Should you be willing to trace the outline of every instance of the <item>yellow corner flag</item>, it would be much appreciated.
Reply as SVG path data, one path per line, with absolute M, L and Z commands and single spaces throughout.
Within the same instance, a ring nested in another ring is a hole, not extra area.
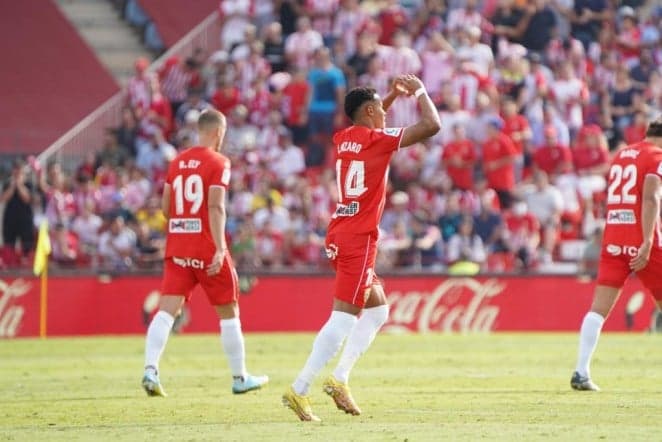
M 34 274 L 41 277 L 40 310 L 40 338 L 46 339 L 47 323 L 47 292 L 48 270 L 48 256 L 51 252 L 51 244 L 49 236 L 47 220 L 43 220 L 39 228 L 35 255 L 33 269 Z
M 44 271 L 47 265 L 48 256 L 51 252 L 51 245 L 48 230 L 48 220 L 43 220 L 39 228 L 36 250 L 34 259 L 33 270 L 34 274 L 37 276 L 41 275 Z

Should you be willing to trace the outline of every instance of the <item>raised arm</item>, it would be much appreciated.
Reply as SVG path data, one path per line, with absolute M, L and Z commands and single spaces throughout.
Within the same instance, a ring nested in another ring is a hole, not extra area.
M 648 263 L 653 243 L 654 230 L 660 213 L 660 195 L 659 195 L 661 179 L 658 175 L 650 174 L 644 178 L 644 185 L 642 193 L 641 219 L 642 233 L 642 241 L 637 254 L 630 262 L 630 267 L 633 271 L 637 272 L 645 268 Z
M 401 147 L 405 147 L 422 141 L 433 136 L 439 132 L 441 125 L 438 112 L 434 104 L 428 95 L 421 80 L 413 75 L 407 75 L 403 77 L 402 83 L 409 93 L 414 95 L 420 107 L 421 115 L 419 122 L 404 129 L 403 135 L 401 143 Z

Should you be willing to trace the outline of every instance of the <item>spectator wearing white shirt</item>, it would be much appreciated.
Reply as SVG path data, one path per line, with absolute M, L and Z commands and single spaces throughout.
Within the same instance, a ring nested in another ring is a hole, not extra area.
M 487 255 L 485 247 L 480 236 L 474 231 L 473 220 L 471 216 L 464 216 L 459 224 L 458 231 L 449 239 L 446 252 L 446 259 L 449 264 L 454 264 L 460 262 L 472 262 L 477 264 L 481 264 L 485 262 Z
M 99 254 L 105 264 L 115 268 L 126 268 L 131 266 L 132 262 L 131 257 L 133 253 L 136 242 L 136 237 L 134 232 L 125 225 L 124 218 L 117 216 L 112 221 L 109 228 L 106 232 L 102 233 L 99 239 Z
M 463 44 L 458 51 L 458 57 L 462 59 L 469 60 L 473 65 L 476 72 L 483 77 L 488 76 L 494 65 L 494 55 L 490 46 L 480 43 L 481 31 L 479 27 L 475 26 L 471 26 L 463 30 Z
M 301 148 L 293 144 L 291 132 L 285 128 L 279 135 L 279 140 L 280 154 L 272 165 L 272 171 L 276 174 L 279 179 L 284 180 L 290 176 L 298 174 L 304 171 L 306 167 L 304 154 Z
M 95 206 L 91 203 L 87 203 L 83 207 L 81 214 L 73 220 L 71 229 L 78 237 L 80 241 L 82 250 L 87 254 L 97 253 L 96 252 L 98 246 L 99 238 L 98 233 L 103 223 L 102 219 L 93 212 Z
M 241 42 L 245 28 L 251 25 L 251 0 L 220 0 L 221 27 L 220 40 L 224 49 L 228 51 L 236 44 Z
M 525 192 L 524 199 L 530 211 L 536 218 L 539 222 L 542 230 L 542 249 L 541 259 L 547 262 L 551 261 L 552 255 L 556 246 L 559 235 L 561 217 L 564 207 L 563 195 L 559 189 L 549 183 L 548 175 L 542 171 L 536 171 L 534 174 L 534 185 L 529 190 Z
M 297 21 L 297 31 L 287 37 L 285 44 L 285 56 L 289 63 L 297 67 L 304 69 L 308 69 L 312 63 L 314 53 L 323 46 L 323 40 L 320 33 L 312 29 L 310 19 L 305 16 L 301 16 Z
M 253 217 L 254 224 L 257 230 L 262 230 L 268 222 L 269 223 L 270 229 L 280 233 L 284 232 L 288 229 L 290 222 L 289 211 L 283 207 L 275 204 L 273 198 L 268 197 L 266 206 L 256 211 Z

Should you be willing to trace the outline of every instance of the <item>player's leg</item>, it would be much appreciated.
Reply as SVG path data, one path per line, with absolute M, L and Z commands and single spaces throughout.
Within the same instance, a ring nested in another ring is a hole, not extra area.
M 220 336 L 222 348 L 228 361 L 233 380 L 232 391 L 235 395 L 258 389 L 269 382 L 268 376 L 254 376 L 247 373 L 245 361 L 245 345 L 239 313 L 238 298 L 238 279 L 231 257 L 226 255 L 226 261 L 219 274 L 211 277 L 203 273 L 200 277 L 200 281 L 210 301 L 214 305 L 219 318 Z
M 360 414 L 360 410 L 355 403 L 347 386 L 351 370 L 360 357 L 369 348 L 383 324 L 388 320 L 389 308 L 383 288 L 380 283 L 376 283 L 371 286 L 369 296 L 361 315 L 348 337 L 338 363 L 331 377 L 326 380 L 324 387 L 325 391 L 333 397 L 338 407 L 348 413 L 356 415 Z
M 159 373 L 159 362 L 166 345 L 174 323 L 174 319 L 196 283 L 195 275 L 191 269 L 176 264 L 170 259 L 166 259 L 164 263 L 164 270 L 162 288 L 162 294 L 159 304 L 159 309 L 153 318 L 148 328 L 145 346 L 145 370 L 142 385 L 149 396 L 166 396 L 165 392 L 160 384 Z
M 371 274 L 368 270 L 374 266 L 374 255 L 371 261 L 368 251 L 372 250 L 371 241 L 374 247 L 374 239 L 368 235 L 351 235 L 351 238 L 344 241 L 340 237 L 331 244 L 327 244 L 327 250 L 331 253 L 336 271 L 335 291 L 333 309 L 329 318 L 317 335 L 314 341 L 312 350 L 303 368 L 289 390 L 283 397 L 283 403 L 294 411 L 301 420 L 320 420 L 312 413 L 307 395 L 313 380 L 326 364 L 334 357 L 353 328 L 369 292 Z
M 169 337 L 174 321 L 175 316 L 182 306 L 185 298 L 180 295 L 163 295 L 160 300 L 159 311 L 155 314 L 148 328 L 145 345 L 145 369 L 142 382 L 143 387 L 149 396 L 167 396 L 160 382 L 159 375 L 159 363 Z
M 578 390 L 600 390 L 590 379 L 590 364 L 592 356 L 597 344 L 602 326 L 618 297 L 624 283 L 631 271 L 628 264 L 628 258 L 622 255 L 614 256 L 603 253 L 600 259 L 597 280 L 597 285 L 595 289 L 593 302 L 590 309 L 586 314 L 581 324 L 577 364 L 571 380 L 571 388 Z

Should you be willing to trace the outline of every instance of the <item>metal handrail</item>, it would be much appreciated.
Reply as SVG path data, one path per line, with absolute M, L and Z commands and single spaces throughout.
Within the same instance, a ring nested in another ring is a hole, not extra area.
M 125 85 L 122 90 L 116 93 L 61 136 L 36 157 L 41 164 L 45 164 L 55 157 L 59 163 L 64 163 L 80 161 L 87 152 L 98 150 L 101 145 L 104 127 L 118 127 L 121 117 L 121 113 L 126 101 L 127 89 Z M 148 71 L 153 72 L 159 69 L 167 59 L 175 55 L 182 56 L 188 55 L 194 47 L 200 47 L 207 50 L 217 49 L 220 45 L 220 39 L 218 33 L 212 31 L 219 18 L 219 11 L 214 11 L 190 31 L 169 49 L 149 65 Z M 61 164 L 68 169 L 74 169 L 74 164 Z

